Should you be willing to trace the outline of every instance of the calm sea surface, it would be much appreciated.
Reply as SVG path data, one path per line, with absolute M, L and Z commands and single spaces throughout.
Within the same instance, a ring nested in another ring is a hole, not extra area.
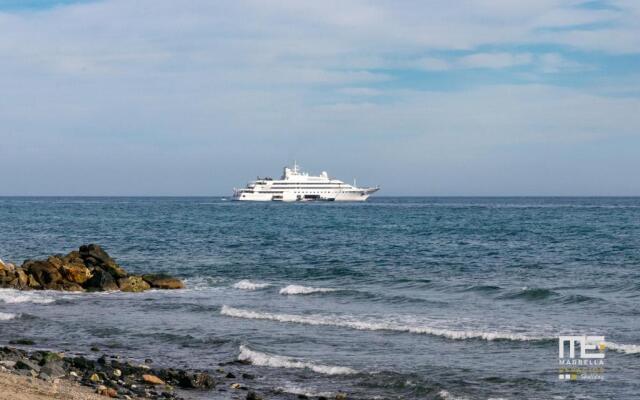
M 265 378 L 255 384 L 280 387 L 283 393 L 268 398 L 296 398 L 292 393 L 327 394 L 342 390 L 361 398 L 423 399 L 632 399 L 640 397 L 640 198 L 372 198 L 368 203 L 239 203 L 220 198 L 0 198 L 0 259 L 16 262 L 70 251 L 85 243 L 99 243 L 130 272 L 164 271 L 185 278 L 188 290 L 169 292 L 81 294 L 0 290 L 0 345 L 16 337 L 29 337 L 41 347 L 86 351 L 94 345 L 110 353 L 153 358 L 156 363 L 213 369 L 221 362 L 245 359 L 254 363 L 245 369 Z M 607 346 L 603 381 L 566 382 L 558 380 L 558 338 L 558 334 L 605 335 Z

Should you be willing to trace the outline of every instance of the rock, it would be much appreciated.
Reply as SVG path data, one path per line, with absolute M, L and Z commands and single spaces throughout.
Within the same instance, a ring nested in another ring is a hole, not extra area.
M 53 378 L 47 374 L 43 372 L 41 372 L 38 374 L 38 378 L 39 378 L 46 381 L 49 381 Z
M 246 400 L 262 400 L 262 398 L 258 396 L 255 392 L 251 391 L 248 394 L 247 392 Z
M 57 353 L 48 351 L 41 352 L 41 356 L 40 365 L 44 365 L 48 363 L 60 361 L 62 361 L 64 357 Z
M 246 379 L 251 380 L 255 379 L 255 376 L 251 374 L 245 373 L 243 373 L 242 376 L 243 379 Z
M 36 289 L 40 289 L 42 286 L 38 281 L 36 277 L 35 276 L 30 274 L 29 276 L 28 274 L 28 282 L 27 284 L 29 288 Z
M 93 346 L 89 349 L 93 352 L 98 352 L 101 350 L 98 347 L 94 346 Z
M 37 344 L 33 341 L 34 340 L 21 338 L 21 339 L 12 340 L 8 343 L 10 344 L 19 345 L 24 345 L 31 346 Z
M 112 275 L 108 273 L 101 269 L 96 269 L 93 274 L 93 275 L 89 280 L 85 282 L 84 287 L 89 290 L 96 291 L 113 291 L 119 289 Z
M 117 398 L 118 397 L 118 393 L 117 392 L 114 388 L 110 388 L 103 385 L 101 385 L 96 388 L 96 393 L 100 395 L 109 397 L 113 398 Z
M 60 289 L 65 291 L 78 292 L 82 292 L 86 290 L 80 285 L 80 284 L 72 282 L 68 282 L 66 281 L 59 285 Z
M 6 368 L 14 368 L 16 364 L 16 361 L 8 360 L 2 360 L 1 362 L 0 360 L 0 365 Z
M 46 288 L 52 287 L 56 284 L 62 281 L 62 276 L 56 267 L 52 264 L 46 261 L 32 261 L 24 264 L 28 265 L 27 270 L 30 275 L 34 276 L 39 284 Z
M 185 388 L 192 388 L 196 389 L 205 388 L 210 388 L 215 387 L 216 383 L 210 375 L 206 373 L 191 373 L 183 371 L 180 378 L 178 383 L 180 387 Z
M 163 274 L 147 274 L 142 276 L 143 279 L 150 284 L 152 288 L 167 289 L 181 289 L 185 287 L 183 282 L 179 279 Z
M 150 289 L 150 285 L 140 276 L 128 276 L 130 277 L 122 278 L 118 279 L 118 285 L 121 291 L 128 292 L 141 292 Z
M 74 264 L 78 262 L 82 263 L 82 259 L 79 252 L 74 250 L 62 257 L 62 261 L 66 264 Z
M 26 287 L 27 287 L 29 282 L 29 278 L 26 272 L 25 272 L 23 268 L 16 268 L 16 273 L 18 281 L 18 283 L 21 288 Z
M 232 373 L 230 372 L 226 374 L 226 378 L 230 379 L 234 379 L 237 377 Z
M 143 381 L 146 383 L 154 385 L 164 385 L 165 383 L 163 380 L 158 377 L 154 375 L 148 374 L 143 374 L 142 377 Z
M 60 258 L 56 256 L 51 256 L 47 258 L 47 262 L 48 262 L 52 265 L 57 269 L 60 269 L 64 264 L 64 263 L 61 258 Z
M 89 264 L 90 265 L 100 266 L 116 278 L 123 278 L 127 276 L 126 271 L 122 268 L 97 244 L 82 245 L 79 250 L 80 257 L 85 261 L 85 265 Z
M 17 360 L 15 367 L 17 369 L 26 370 L 30 370 L 38 372 L 40 371 L 40 366 L 39 366 L 34 362 L 28 359 Z
M 337 393 L 335 397 L 336 400 L 347 400 L 347 395 L 344 393 Z
M 82 264 L 69 264 L 63 265 L 61 269 L 64 276 L 68 281 L 81 285 L 91 278 L 91 273 L 89 269 Z
M 11 263 L 5 263 L 4 266 L 4 270 L 7 272 L 11 273 L 15 273 L 15 269 L 16 269 L 15 265 Z
M 238 383 L 234 383 L 229 386 L 233 389 L 238 389 L 242 386 Z
M 94 373 L 90 375 L 88 379 L 92 382 L 100 382 L 102 381 L 98 374 Z
M 57 378 L 64 377 L 66 374 L 63 363 L 60 361 L 52 361 L 45 364 L 41 367 L 41 373 L 44 373 L 53 378 Z
M 113 376 L 117 378 L 122 376 L 122 372 L 121 370 L 116 368 L 112 372 Z

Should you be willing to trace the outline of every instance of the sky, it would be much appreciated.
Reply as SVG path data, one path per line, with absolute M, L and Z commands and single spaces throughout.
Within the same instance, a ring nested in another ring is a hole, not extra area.
M 311 174 L 326 170 L 334 178 L 383 187 L 379 195 L 473 196 L 530 195 L 640 195 L 640 0 L 517 0 L 346 1 L 252 0 L 108 0 L 102 1 L 0 0 L 0 195 L 227 195 L 258 175 L 279 176 L 283 166 L 296 161 Z

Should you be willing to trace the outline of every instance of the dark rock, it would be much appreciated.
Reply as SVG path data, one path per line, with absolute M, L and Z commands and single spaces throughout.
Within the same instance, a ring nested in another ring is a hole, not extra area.
M 98 352 L 101 350 L 97 347 L 94 346 L 89 349 L 94 352 Z
M 168 383 L 187 389 L 201 389 L 214 387 L 216 384 L 215 380 L 208 374 L 203 372 L 190 372 L 182 370 L 168 369 L 165 369 L 156 371 L 161 378 Z
M 153 360 L 149 358 L 148 358 L 144 360 L 145 364 L 152 364 L 153 362 Z
M 234 379 L 237 377 L 232 373 L 230 372 L 226 374 L 226 378 L 230 379 Z
M 95 361 L 88 359 L 84 358 L 86 357 L 79 356 L 71 359 L 71 364 L 75 367 L 83 371 L 96 369 L 95 368 Z
M 86 290 L 80 285 L 80 284 L 72 282 L 68 282 L 66 281 L 61 284 L 58 285 L 58 290 L 70 291 L 75 292 L 82 292 Z
M 258 396 L 255 392 L 251 391 L 247 393 L 246 400 L 262 400 L 262 398 Z
M 18 345 L 24 345 L 31 346 L 36 344 L 33 340 L 27 339 L 16 339 L 18 340 L 13 340 L 9 342 L 9 344 Z
M 63 360 L 63 359 L 60 355 L 60 354 L 53 352 L 46 351 L 37 353 L 35 353 L 40 355 L 40 365 L 44 365 L 51 362 L 58 362 Z
M 165 274 L 146 274 L 141 277 L 153 288 L 166 289 L 181 289 L 185 287 L 183 282 L 179 279 Z
M 92 265 L 101 267 L 116 278 L 123 278 L 127 276 L 126 271 L 122 268 L 97 244 L 88 244 L 80 247 L 79 252 L 80 256 L 85 261 L 85 265 Z
M 17 361 L 15 367 L 16 369 L 27 370 L 32 370 L 38 372 L 40 371 L 40 366 L 38 365 L 34 362 L 28 359 L 22 359 Z
M 33 261 L 28 264 L 27 270 L 31 276 L 33 276 L 39 284 L 45 288 L 53 287 L 56 284 L 61 282 L 63 278 L 61 274 L 56 267 L 52 264 L 46 261 Z
M 242 376 L 242 378 L 250 380 L 255 379 L 255 376 L 251 374 L 245 373 L 243 373 Z
M 101 269 L 96 269 L 93 274 L 93 275 L 89 280 L 85 282 L 84 286 L 87 290 L 94 291 L 108 291 L 119 290 L 118 286 L 115 281 L 113 276 L 109 273 Z

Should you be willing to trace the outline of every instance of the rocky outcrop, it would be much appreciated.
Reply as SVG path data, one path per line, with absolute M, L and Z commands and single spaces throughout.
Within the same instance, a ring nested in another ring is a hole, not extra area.
M 151 287 L 161 289 L 181 289 L 185 287 L 182 281 L 176 278 L 163 274 L 146 274 L 141 276 Z
M 131 292 L 141 292 L 150 289 L 151 286 L 140 276 L 131 276 L 124 278 L 120 278 L 118 281 L 118 285 L 122 291 Z
M 0 261 L 0 287 L 28 290 L 100 291 L 114 291 L 119 290 L 131 292 L 141 292 L 151 288 L 164 289 L 180 289 L 185 287 L 180 279 L 163 274 L 150 274 L 141 276 L 131 275 L 112 258 L 97 244 L 82 245 L 77 251 L 73 251 L 65 255 L 53 255 L 44 260 L 27 260 L 20 267 Z

